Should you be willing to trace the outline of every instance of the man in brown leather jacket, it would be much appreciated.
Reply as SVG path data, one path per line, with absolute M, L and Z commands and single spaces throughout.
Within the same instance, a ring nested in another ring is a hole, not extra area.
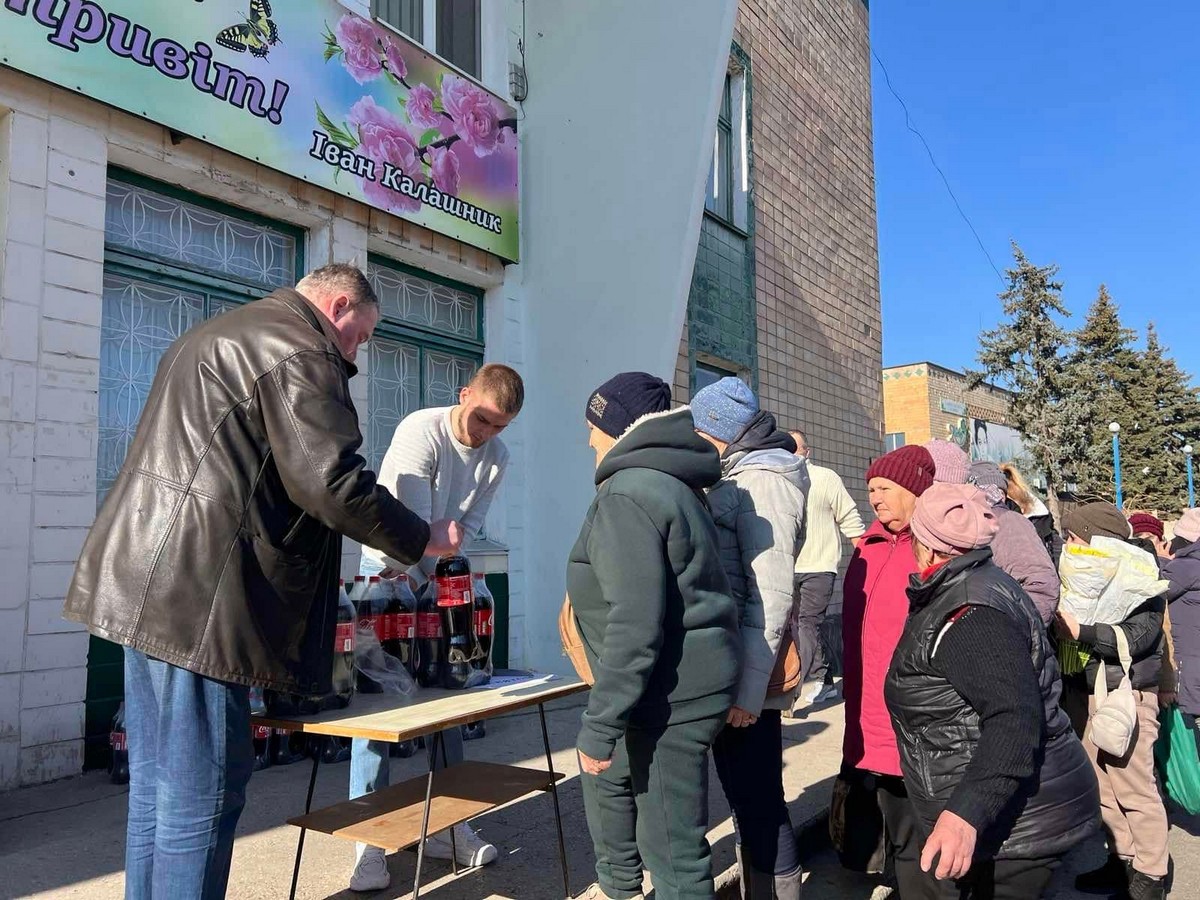
M 249 686 L 313 694 L 330 689 L 342 534 L 379 549 L 392 558 L 414 564 L 425 554 L 450 552 L 462 541 L 456 522 L 425 523 L 378 483 L 358 450 L 363 440 L 348 385 L 358 347 L 368 340 L 379 318 L 378 301 L 361 270 L 337 263 L 315 270 L 297 285 L 205 322 L 180 336 L 162 359 L 124 465 L 85 542 L 63 613 L 98 636 L 124 645 L 126 722 L 130 752 L 130 791 L 126 865 L 127 898 L 225 896 L 234 834 L 252 767 Z

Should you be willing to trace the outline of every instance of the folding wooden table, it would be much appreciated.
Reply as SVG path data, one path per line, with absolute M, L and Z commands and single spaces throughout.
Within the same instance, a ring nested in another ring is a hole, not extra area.
M 534 791 L 549 791 L 553 797 L 565 898 L 571 896 L 566 851 L 556 783 L 565 776 L 554 771 L 544 709 L 545 702 L 587 690 L 589 686 L 575 677 L 535 674 L 532 678 L 515 683 L 462 690 L 420 689 L 413 700 L 403 704 L 392 694 L 358 694 L 349 708 L 290 718 L 255 716 L 256 723 L 316 736 L 360 738 L 394 743 L 432 735 L 430 773 L 314 812 L 311 807 L 321 753 L 315 752 L 304 814 L 288 821 L 300 829 L 290 894 L 295 899 L 306 831 L 312 830 L 376 846 L 391 852 L 417 846 L 417 863 L 412 897 L 419 898 L 425 838 Z M 433 763 L 439 750 L 446 761 L 440 734 L 443 730 L 537 705 L 547 763 L 546 772 L 519 767 L 470 761 L 434 771 Z M 452 868 L 458 874 L 457 859 Z

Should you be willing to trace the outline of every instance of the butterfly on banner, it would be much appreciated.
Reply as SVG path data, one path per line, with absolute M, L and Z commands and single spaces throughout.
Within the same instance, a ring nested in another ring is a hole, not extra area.
M 237 52 L 249 51 L 251 55 L 260 58 L 267 58 L 271 47 L 280 42 L 277 25 L 271 18 L 272 11 L 269 0 L 250 0 L 249 9 L 245 23 L 231 26 L 219 32 L 215 39 L 218 45 Z

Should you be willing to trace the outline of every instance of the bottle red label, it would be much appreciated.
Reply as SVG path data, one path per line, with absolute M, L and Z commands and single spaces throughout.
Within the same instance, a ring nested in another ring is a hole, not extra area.
M 110 745 L 114 751 L 123 751 L 127 750 L 127 734 L 124 732 L 114 732 L 110 732 Z
M 380 626 L 379 619 L 383 617 L 365 616 L 358 617 L 358 628 L 362 631 L 367 632 L 374 631 L 378 635 Z
M 437 588 L 436 601 L 437 605 L 442 607 L 463 605 L 473 603 L 472 577 L 468 574 L 460 576 L 443 576 L 435 579 Z
M 342 653 L 350 653 L 354 651 L 354 628 L 353 623 L 348 622 L 337 623 L 335 634 L 334 651 Z
M 441 638 L 443 634 L 440 614 L 434 613 L 424 612 L 416 614 L 416 636 L 419 638 Z
M 259 724 L 255 724 L 253 727 L 253 732 L 252 737 L 255 739 L 268 739 L 271 733 L 271 727 Z
M 412 639 L 416 636 L 417 626 L 417 617 L 415 613 L 408 612 L 406 613 L 400 613 L 395 615 L 396 626 L 397 632 L 395 637 L 402 640 L 407 640 Z
M 494 634 L 494 615 L 492 610 L 477 609 L 475 612 L 475 628 L 477 636 L 486 636 Z

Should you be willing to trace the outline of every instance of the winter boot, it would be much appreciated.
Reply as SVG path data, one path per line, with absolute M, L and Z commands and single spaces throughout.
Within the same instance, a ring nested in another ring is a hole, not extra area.
M 1165 878 L 1149 876 L 1135 870 L 1130 870 L 1128 893 L 1130 900 L 1164 900 L 1166 893 Z
M 1109 855 L 1104 865 L 1097 869 L 1082 874 L 1077 877 L 1075 883 L 1075 889 L 1087 893 L 1108 894 L 1127 889 L 1128 885 L 1128 876 L 1126 866 L 1123 860 L 1115 855 Z

